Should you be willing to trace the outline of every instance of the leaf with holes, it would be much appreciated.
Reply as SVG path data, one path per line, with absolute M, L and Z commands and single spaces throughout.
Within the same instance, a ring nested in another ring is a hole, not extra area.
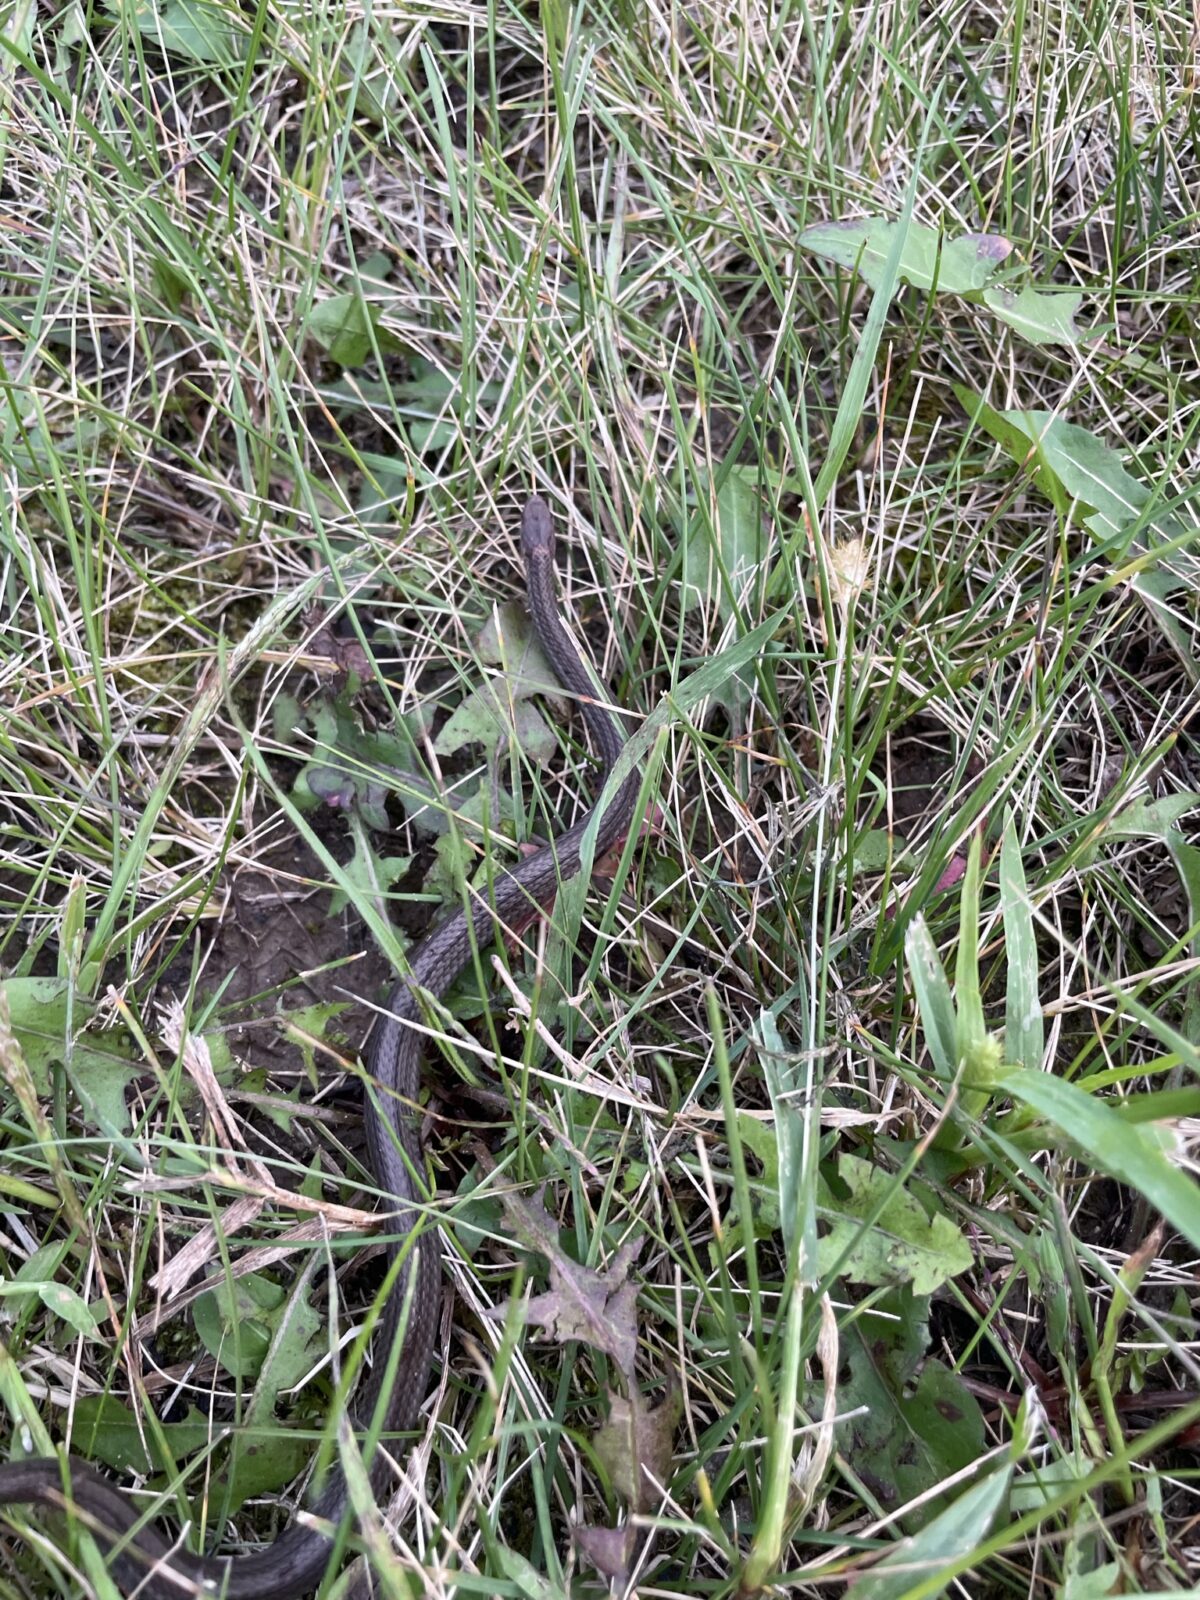
M 956 1374 L 937 1360 L 924 1357 L 929 1343 L 928 1301 L 905 1290 L 887 1294 L 856 1316 L 844 1333 L 838 1410 L 847 1418 L 836 1429 L 837 1442 L 853 1471 L 860 1477 L 885 1512 L 893 1512 L 975 1462 L 984 1450 L 983 1419 L 977 1404 Z M 905 1525 L 921 1526 L 942 1509 L 946 1501 L 935 1495 Z

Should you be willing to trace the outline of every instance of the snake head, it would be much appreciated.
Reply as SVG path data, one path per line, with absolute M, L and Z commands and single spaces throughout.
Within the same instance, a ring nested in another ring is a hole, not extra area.
M 540 559 L 545 556 L 553 560 L 555 537 L 551 514 L 545 501 L 539 495 L 532 495 L 523 508 L 521 531 L 521 541 L 523 557 L 527 562 L 536 557 Z

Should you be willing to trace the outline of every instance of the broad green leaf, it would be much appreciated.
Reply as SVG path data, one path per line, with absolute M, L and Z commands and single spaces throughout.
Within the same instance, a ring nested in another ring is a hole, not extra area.
M 1010 1498 L 1011 1511 L 1015 1515 L 1022 1515 L 1054 1502 L 1064 1489 L 1079 1484 L 1088 1474 L 1092 1465 L 1082 1454 L 1067 1452 L 1040 1461 L 1018 1474 L 1013 1483 Z
M 1200 792 L 1189 790 L 1151 800 L 1139 799 L 1126 806 L 1107 823 L 1104 832 L 1109 838 L 1149 838 L 1169 842 L 1178 832 L 1178 823 L 1183 816 L 1200 808 Z
M 135 1053 L 134 1043 L 123 1029 L 110 1029 L 98 1034 L 85 1031 L 85 1025 L 95 1015 L 96 1007 L 77 993 L 71 1004 L 69 979 L 28 977 L 0 980 L 0 991 L 8 1000 L 12 1030 L 24 1056 L 38 1096 L 48 1100 L 52 1089 L 52 1068 L 69 1063 L 69 1077 L 88 1119 L 111 1137 L 118 1138 L 128 1132 L 130 1121 L 125 1099 L 126 1087 L 145 1073 L 146 1065 Z M 68 1050 L 66 1039 L 69 1024 L 73 1031 L 73 1042 Z
M 1196 1249 L 1200 1250 L 1200 1190 L 1195 1181 L 1174 1165 L 1150 1129 L 1122 1118 L 1106 1104 L 1072 1084 L 1042 1072 L 1021 1069 L 1002 1076 L 999 1087 L 1056 1125 L 1075 1145 L 1083 1149 L 1097 1167 L 1144 1196 Z
M 819 1259 L 813 1184 L 804 1184 L 805 1124 L 809 1115 L 816 1115 L 809 1093 L 806 1058 L 796 1055 L 784 1041 L 773 1013 L 764 1007 L 752 1028 L 773 1112 L 775 1151 L 775 1190 L 788 1260 L 799 1259 L 801 1273 L 813 1273 L 813 1263 Z M 813 1143 L 819 1142 L 819 1127 Z M 797 1250 L 802 1243 L 804 1248 L 798 1257 Z
M 348 89 L 355 89 L 352 112 L 384 126 L 399 104 L 405 81 L 397 47 L 400 34 L 382 21 L 377 27 L 373 21 L 355 21 L 338 55 L 339 81 Z
M 469 693 L 438 732 L 433 745 L 438 754 L 451 755 L 467 745 L 480 745 L 490 753 L 514 740 L 534 767 L 548 763 L 556 748 L 557 739 L 532 700 L 532 695 L 548 693 L 567 709 L 555 677 L 543 653 L 523 608 L 510 603 L 488 618 L 476 641 L 481 661 L 504 666 L 504 677 L 498 681 L 485 681 Z
M 312 1441 L 289 1433 L 274 1421 L 278 1393 L 295 1385 L 311 1369 L 325 1347 L 325 1330 L 322 1320 L 306 1298 L 307 1273 L 297 1280 L 281 1305 L 268 1311 L 271 1338 L 242 1425 L 231 1434 L 228 1457 L 211 1492 L 219 1496 L 222 1516 L 230 1516 L 249 1498 L 284 1485 L 299 1473 L 312 1452 Z
M 685 546 L 683 583 L 692 603 L 715 597 L 721 618 L 727 621 L 744 602 L 747 586 L 753 583 L 759 570 L 764 552 L 763 514 L 755 479 L 741 468 L 728 468 L 713 501 L 705 484 L 691 521 Z
M 982 297 L 985 305 L 1027 342 L 1035 345 L 1079 343 L 1082 335 L 1073 321 L 1084 298 L 1080 292 L 1057 289 L 1038 289 L 1028 285 L 1015 292 L 1001 285 L 986 289 Z
M 357 367 L 372 359 L 377 348 L 381 353 L 395 353 L 404 350 L 404 344 L 381 325 L 378 312 L 356 291 L 348 291 L 319 301 L 310 312 L 306 330 L 327 353 L 331 360 L 344 367 Z
M 1000 856 L 1000 891 L 1007 965 L 1005 1034 L 1005 1057 L 1011 1064 L 1035 1068 L 1040 1067 L 1044 1045 L 1043 1013 L 1038 985 L 1038 960 L 1031 905 L 1012 814 L 1006 820 Z
M 823 507 L 841 472 L 854 440 L 861 429 L 868 393 L 875 376 L 875 363 L 887 321 L 889 308 L 899 281 L 899 269 L 912 219 L 917 189 L 917 175 L 922 163 L 926 138 L 936 107 L 938 96 L 936 91 L 928 114 L 891 244 L 881 267 L 879 278 L 836 412 L 825 457 L 813 486 L 812 501 L 818 511 Z M 782 562 L 774 576 L 773 594 L 780 585 L 785 568 Z
M 35 0 L 18 0 L 5 6 L 0 18 L 0 36 L 21 55 L 30 56 L 33 52 L 38 7 Z M 8 84 L 17 74 L 16 63 L 5 52 L 0 54 L 0 83 Z M 78 21 L 74 28 L 78 35 Z M 74 42 L 81 42 L 77 35 Z
M 141 1423 L 133 1411 L 112 1394 L 82 1396 L 74 1405 L 72 1447 L 87 1459 L 101 1462 L 115 1471 L 148 1476 L 158 1472 L 173 1471 L 178 1458 L 186 1457 L 203 1448 L 213 1436 L 213 1425 L 194 1407 L 189 1407 L 186 1418 L 149 1427 Z M 171 1456 L 160 1450 L 160 1435 Z
M 859 1312 L 846 1331 L 840 1354 L 838 1409 L 847 1416 L 835 1429 L 839 1447 L 877 1499 L 892 1512 L 978 1460 L 984 1448 L 984 1427 L 978 1405 L 954 1372 L 929 1356 L 928 1301 L 903 1291 L 886 1294 L 871 1308 Z M 938 1514 L 942 1505 L 935 1497 L 916 1514 L 921 1524 Z
M 555 1579 L 544 1574 L 523 1555 L 505 1544 L 493 1540 L 493 1546 L 497 1562 L 512 1592 L 526 1600 L 569 1600 L 568 1591 Z M 542 15 L 544 19 L 550 7 L 543 3 Z
M 98 1337 L 101 1332 L 100 1326 L 87 1304 L 77 1292 L 66 1285 L 56 1282 L 45 1282 L 38 1286 L 41 1300 L 50 1312 L 86 1337 Z
M 412 449 L 420 454 L 437 453 L 452 445 L 461 436 L 463 407 L 465 400 L 461 379 L 430 363 L 418 360 L 412 363 L 412 376 L 394 385 L 394 394 Z M 493 408 L 501 402 L 505 392 L 501 383 L 491 380 L 474 389 L 474 401 L 477 407 Z
M 356 505 L 358 518 L 363 524 L 381 532 L 390 532 L 404 515 L 413 490 L 413 468 L 405 456 L 390 457 L 374 452 L 361 452 L 359 458 L 364 471 Z
M 81 1296 L 68 1286 L 51 1280 L 31 1281 L 14 1281 L 0 1282 L 0 1297 L 10 1298 L 36 1295 L 52 1314 L 86 1337 L 97 1337 L 101 1331 L 95 1317 Z
M 1096 533 L 1118 534 L 1133 522 L 1151 497 L 1150 490 L 1125 469 L 1120 454 L 1089 431 L 1049 411 L 1005 411 L 1005 419 L 1037 444 L 1042 457 L 1070 497 L 1093 509 Z
M 1074 515 L 1104 548 L 1113 564 L 1128 563 L 1129 571 L 1123 573 L 1170 642 L 1193 683 L 1200 680 L 1191 631 L 1166 603 L 1171 594 L 1190 585 L 1189 575 L 1171 566 L 1172 558 L 1195 541 L 1198 531 L 1164 511 L 1147 515 L 1154 493 L 1125 469 L 1120 454 L 1090 432 L 1042 410 L 999 412 L 964 387 L 954 384 L 955 393 L 974 420 L 1006 448 L 1063 516 Z
M 838 1162 L 838 1176 L 850 1191 L 847 1198 L 835 1197 L 823 1184 L 818 1197 L 818 1213 L 829 1229 L 818 1243 L 818 1266 L 823 1277 L 835 1272 L 849 1281 L 879 1286 L 909 1286 L 916 1295 L 926 1296 L 974 1264 L 971 1249 L 958 1226 L 943 1214 L 928 1217 L 922 1205 L 901 1186 L 893 1174 L 856 1157 L 843 1155 Z
M 356 829 L 354 833 L 354 853 L 346 867 L 344 881 L 334 888 L 330 896 L 329 916 L 337 916 L 350 904 L 357 905 L 362 897 L 385 894 L 408 872 L 413 858 L 406 856 L 379 856 L 371 847 L 364 830 Z
M 178 313 L 188 298 L 194 291 L 194 285 L 191 278 L 178 264 L 162 254 L 155 254 L 151 259 L 152 280 L 167 307 L 173 313 Z
M 1028 475 L 1031 483 L 1047 497 L 1062 516 L 1069 515 L 1073 506 L 1072 497 L 1053 470 L 1041 446 L 1041 440 L 1031 436 L 1029 429 L 1010 419 L 1024 414 L 1000 412 L 979 396 L 955 383 L 954 392 L 972 419 L 1005 448 Z
M 221 1430 L 193 1406 L 182 1420 L 146 1426 L 114 1395 L 83 1396 L 75 1406 L 72 1445 L 86 1459 L 100 1462 L 118 1472 L 150 1476 L 176 1472 L 179 1462 L 205 1448 Z M 239 1506 L 248 1496 L 281 1488 L 295 1479 L 312 1452 L 312 1441 L 292 1437 L 276 1425 L 269 1428 L 238 1428 L 230 1434 L 240 1463 L 233 1492 L 240 1493 Z M 208 1483 L 209 1502 L 224 1487 L 225 1471 Z
M 1193 930 L 1191 949 L 1195 955 L 1200 952 L 1200 851 L 1179 825 L 1179 819 L 1200 807 L 1200 792 L 1185 791 L 1179 794 L 1164 796 L 1154 800 L 1138 800 L 1122 810 L 1106 827 L 1104 836 L 1112 838 L 1146 838 L 1158 840 L 1165 844 L 1178 873 L 1187 898 L 1189 924 Z
M 249 1274 L 233 1280 L 224 1279 L 197 1299 L 193 1308 L 193 1318 L 197 1332 L 209 1353 L 234 1377 L 254 1377 L 260 1370 L 271 1341 L 271 1333 L 284 1300 L 284 1292 L 281 1287 L 257 1274 Z
M 1012 1473 L 1007 1465 L 966 1490 L 920 1531 L 905 1540 L 853 1584 L 854 1600 L 903 1600 L 919 1585 L 925 1599 L 943 1593 L 952 1581 L 963 1593 L 955 1572 L 947 1571 L 945 1583 L 928 1587 L 927 1580 L 943 1569 L 968 1558 L 1005 1513 Z
M 106 6 L 114 15 L 123 16 L 148 40 L 167 54 L 174 54 L 196 63 L 229 67 L 243 60 L 246 49 L 246 27 L 236 6 L 217 0 L 105 0 Z
M 292 1434 L 274 1422 L 262 1427 L 251 1426 L 238 1429 L 231 1434 L 229 1462 L 214 1479 L 210 1494 L 221 1493 L 222 1514 L 232 1515 L 249 1499 L 284 1487 L 297 1477 L 314 1452 L 313 1440 Z
M 881 871 L 894 864 L 907 853 L 907 842 L 903 837 L 886 828 L 880 827 L 865 830 L 852 836 L 850 843 L 853 855 L 853 865 L 855 873 Z
M 958 295 L 983 304 L 1024 339 L 1032 344 L 1078 343 L 1081 335 L 1073 320 L 1084 298 L 1080 292 L 1027 285 L 1016 290 L 991 281 L 1013 250 L 1012 242 L 998 235 L 970 234 L 951 237 L 927 225 L 911 223 L 901 246 L 896 275 L 923 292 Z M 801 231 L 800 244 L 839 265 L 857 270 L 867 283 L 878 289 L 900 224 L 877 217 L 814 224 Z
M 1125 1569 L 1118 1562 L 1110 1562 L 1098 1567 L 1087 1566 L 1084 1570 L 1068 1570 L 1059 1591 L 1058 1600 L 1114 1600 L 1127 1590 Z M 1075 1532 L 1070 1553 L 1077 1559 L 1088 1560 L 1094 1558 L 1094 1530 L 1086 1527 Z M 1146 1591 L 1138 1588 L 1139 1600 L 1154 1600 Z M 1173 1590 L 1171 1600 L 1178 1600 L 1179 1590 Z M 1080 1542 L 1084 1547 L 1082 1552 L 1077 1548 Z
M 331 702 L 318 702 L 303 711 L 292 697 L 281 696 L 274 710 L 276 736 L 288 741 L 306 724 L 312 728 L 311 756 L 297 776 L 293 791 L 298 805 L 307 810 L 319 805 L 357 811 L 368 826 L 384 832 L 388 829 L 387 798 L 390 792 L 399 798 L 413 824 L 427 831 L 440 832 L 446 826 L 438 807 L 428 803 L 436 798 L 431 784 L 421 775 L 414 733 L 417 718 L 396 718 L 387 729 L 365 730 L 348 686 Z
M 896 274 L 915 288 L 960 294 L 982 289 L 1013 250 L 1012 242 L 1000 236 L 974 233 L 948 240 L 939 229 L 911 222 L 903 241 Z M 813 224 L 800 231 L 799 245 L 842 266 L 857 270 L 867 283 L 878 289 L 900 224 L 878 216 L 866 218 Z
M 949 983 L 936 946 L 921 915 L 916 914 L 905 933 L 905 952 L 926 1042 L 938 1077 L 947 1086 L 953 1081 L 957 1071 L 957 1022 Z
M 738 1111 L 738 1135 L 744 1146 L 752 1153 L 762 1170 L 759 1175 L 751 1179 L 750 1188 L 756 1234 L 760 1237 L 768 1237 L 781 1227 L 779 1147 L 775 1129 L 747 1112 Z M 730 1198 L 729 1218 L 731 1225 L 738 1217 L 737 1195 Z
M 740 612 L 744 614 L 748 596 L 756 597 L 764 548 L 761 503 L 754 478 L 737 467 L 728 469 L 713 499 L 707 481 L 703 481 L 684 545 L 683 580 L 685 601 L 691 605 L 715 602 L 718 613 L 725 623 Z M 712 698 L 728 712 L 735 729 L 743 725 L 751 690 L 745 670 L 733 676 Z
M 1093 512 L 1086 524 L 1099 539 L 1113 538 L 1139 519 L 1152 497 L 1152 490 L 1125 469 L 1120 453 L 1086 429 L 1044 409 L 998 411 L 957 385 L 956 393 L 973 418 L 1009 450 L 1019 462 L 1029 462 L 1035 469 L 1032 480 L 1064 511 L 1077 504 Z M 1177 537 L 1186 530 L 1174 518 L 1162 517 L 1160 530 L 1165 538 Z

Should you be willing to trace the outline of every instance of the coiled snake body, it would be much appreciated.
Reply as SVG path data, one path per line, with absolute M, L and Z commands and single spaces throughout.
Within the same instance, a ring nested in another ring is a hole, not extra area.
M 596 806 L 579 821 L 496 880 L 490 899 L 476 898 L 432 931 L 412 953 L 410 976 L 399 978 L 370 1044 L 367 1067 L 376 1087 L 364 1110 L 370 1162 L 380 1191 L 391 1196 L 389 1260 L 403 1256 L 379 1319 L 372 1366 L 355 1398 L 355 1412 L 362 1427 L 374 1420 L 389 1363 L 386 1355 L 397 1338 L 404 1339 L 394 1380 L 383 1406 L 383 1434 L 411 1431 L 426 1391 L 438 1318 L 439 1264 L 435 1241 L 428 1231 L 415 1235 L 421 1206 L 415 1176 L 421 1164 L 417 1111 L 421 1053 L 422 992 L 436 1000 L 444 994 L 475 951 L 490 943 L 499 927 L 520 925 L 579 869 L 582 843 Z M 72 1510 L 110 1552 L 111 1570 L 122 1591 L 150 1600 L 179 1600 L 200 1586 L 228 1600 L 296 1600 L 315 1588 L 327 1570 L 331 1539 L 321 1528 L 293 1521 L 275 1541 L 259 1551 L 228 1557 L 197 1556 L 179 1547 L 152 1526 L 140 1526 L 132 1503 L 88 1463 L 70 1456 L 0 1463 L 0 1505 L 27 1503 Z M 596 698 L 595 688 L 562 623 L 555 595 L 553 526 L 545 502 L 533 496 L 524 507 L 521 538 L 529 603 L 539 642 L 563 686 L 576 696 L 607 774 L 623 749 L 624 738 L 616 719 Z M 596 825 L 594 851 L 597 858 L 627 831 L 639 788 L 636 771 L 619 786 Z M 336 1529 L 349 1507 L 347 1484 L 336 1466 L 311 1511 Z M 384 1452 L 376 1449 L 369 1476 L 375 1495 L 383 1493 L 390 1469 Z

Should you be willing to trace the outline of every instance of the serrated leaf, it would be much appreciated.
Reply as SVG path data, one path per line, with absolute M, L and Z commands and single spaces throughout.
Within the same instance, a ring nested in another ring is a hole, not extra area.
M 325 1347 L 324 1323 L 306 1299 L 307 1274 L 300 1277 L 280 1305 L 268 1308 L 270 1340 L 242 1426 L 231 1436 L 228 1460 L 219 1475 L 214 1491 L 222 1493 L 222 1515 L 231 1515 L 249 1498 L 283 1486 L 299 1473 L 312 1451 L 312 1442 L 281 1429 L 273 1419 L 279 1392 L 295 1385 L 312 1367 Z
M 1072 498 L 1054 471 L 1041 448 L 1041 440 L 1030 435 L 1030 429 L 1010 419 L 1021 414 L 1000 412 L 981 397 L 959 385 L 953 385 L 956 395 L 973 420 L 1002 445 L 1028 475 L 1031 483 L 1047 497 L 1062 516 L 1068 515 L 1073 507 Z
M 385 731 L 364 730 L 360 722 L 349 690 L 344 690 L 331 702 L 319 702 L 299 716 L 292 706 L 282 705 L 277 724 L 281 737 L 290 723 L 290 737 L 306 720 L 313 729 L 312 756 L 298 774 L 292 790 L 300 807 L 307 809 L 318 803 L 343 810 L 356 809 L 367 826 L 383 832 L 389 827 L 386 802 L 389 792 L 397 795 L 413 823 L 436 832 L 445 824 L 423 799 L 434 791 L 417 770 L 416 746 L 408 720 L 401 718 Z
M 652 1410 L 635 1388 L 628 1398 L 612 1395 L 608 1419 L 593 1437 L 595 1450 L 618 1494 L 630 1509 L 646 1512 L 659 1502 L 662 1485 L 669 1479 L 674 1433 L 681 1411 L 681 1394 L 676 1388 Z
M 910 1286 L 914 1294 L 926 1296 L 974 1264 L 971 1249 L 958 1226 L 941 1213 L 928 1218 L 923 1207 L 886 1171 L 854 1156 L 843 1155 L 838 1162 L 837 1175 L 849 1191 L 847 1198 L 835 1197 L 826 1187 L 819 1197 L 818 1214 L 829 1230 L 818 1242 L 818 1266 L 823 1278 L 835 1273 L 853 1282 L 879 1286 Z
M 491 615 L 477 637 L 476 646 L 482 661 L 504 666 L 504 678 L 498 682 L 484 682 L 470 692 L 450 716 L 433 741 L 436 753 L 449 755 L 468 745 L 480 745 L 490 753 L 513 740 L 534 766 L 548 762 L 556 747 L 556 737 L 530 698 L 535 694 L 554 693 L 557 682 L 522 608 L 506 604 Z
M 601 1575 L 617 1586 L 617 1592 L 624 1593 L 628 1589 L 630 1567 L 637 1549 L 638 1526 L 631 1519 L 615 1527 L 603 1527 L 582 1523 L 575 1527 L 574 1536 L 580 1550 Z
M 69 1075 L 87 1117 L 110 1137 L 119 1138 L 129 1131 L 130 1121 L 124 1095 L 129 1084 L 142 1076 L 146 1066 L 133 1054 L 134 1044 L 125 1030 L 113 1029 L 100 1034 L 85 1031 L 85 1025 L 95 1015 L 96 1006 L 77 993 L 71 998 L 69 979 L 32 977 L 0 980 L 0 992 L 7 998 L 13 1033 L 20 1047 L 39 1098 L 48 1099 L 52 1089 L 52 1067 L 70 1062 Z M 68 1025 L 73 1028 L 73 1043 L 67 1048 Z
M 641 1247 L 642 1240 L 628 1240 L 618 1249 L 606 1267 L 598 1270 L 586 1267 L 571 1259 L 562 1248 L 558 1227 L 539 1202 L 529 1202 L 512 1193 L 504 1193 L 503 1204 L 508 1225 L 520 1241 L 546 1258 L 550 1268 L 551 1290 L 529 1300 L 524 1307 L 525 1321 L 561 1343 L 577 1339 L 612 1357 L 628 1384 L 633 1388 L 637 1341 L 637 1284 L 627 1277 Z M 507 1308 L 495 1307 L 494 1315 L 507 1316 Z
M 383 896 L 408 872 L 413 858 L 406 856 L 381 856 L 372 850 L 364 834 L 356 829 L 354 853 L 344 870 L 346 882 L 333 890 L 330 897 L 329 914 L 335 917 L 353 901 L 357 903 L 356 889 L 363 896 Z
M 1100 539 L 1111 539 L 1138 520 L 1152 498 L 1152 490 L 1126 470 L 1120 453 L 1090 431 L 1048 411 L 1038 409 L 998 412 L 964 390 L 959 395 L 977 420 L 1022 463 L 1029 461 L 1035 466 L 1034 482 L 1064 511 L 1078 504 L 1091 512 L 1086 525 Z M 1167 537 L 1177 537 L 1184 528 L 1173 519 L 1166 519 Z
M 1005 420 L 1036 444 L 1040 455 L 1070 498 L 1093 509 L 1094 533 L 1116 535 L 1135 521 L 1150 499 L 1151 491 L 1124 468 L 1121 455 L 1090 431 L 1046 410 L 1011 410 L 1004 413 Z

